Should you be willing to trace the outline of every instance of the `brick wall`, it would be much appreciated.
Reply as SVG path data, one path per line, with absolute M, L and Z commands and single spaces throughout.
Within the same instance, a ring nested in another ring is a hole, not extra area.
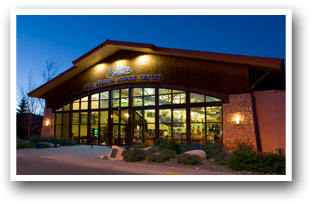
M 54 136 L 54 116 L 55 116 L 52 112 L 52 108 L 45 108 L 44 115 L 43 124 L 42 122 L 41 136 L 46 137 L 50 137 Z M 46 125 L 46 121 L 49 121 L 49 125 L 47 127 Z
M 223 104 L 223 144 L 225 148 L 229 151 L 235 151 L 239 143 L 245 143 L 252 146 L 257 151 L 257 146 L 255 132 L 255 127 L 253 115 L 252 102 L 251 93 L 247 93 L 245 94 L 237 94 L 229 96 L 229 103 Z M 240 117 L 240 123 L 238 126 L 235 119 L 238 114 Z

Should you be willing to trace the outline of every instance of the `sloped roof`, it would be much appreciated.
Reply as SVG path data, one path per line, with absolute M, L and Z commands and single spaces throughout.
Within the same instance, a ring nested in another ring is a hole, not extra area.
M 47 82 L 36 89 L 28 93 L 29 96 L 38 98 L 42 97 L 45 93 L 88 68 L 111 55 L 120 50 L 126 50 L 157 54 L 177 56 L 210 60 L 251 65 L 268 69 L 272 71 L 280 71 L 283 61 L 283 59 L 266 58 L 260 57 L 247 56 L 228 54 L 197 51 L 177 49 L 158 47 L 152 44 L 138 43 L 107 40 L 101 44 L 80 57 L 72 62 L 73 66 L 53 79 Z

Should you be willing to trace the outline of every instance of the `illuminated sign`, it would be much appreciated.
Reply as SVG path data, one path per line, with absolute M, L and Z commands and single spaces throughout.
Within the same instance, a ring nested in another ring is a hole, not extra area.
M 110 79 L 114 77 L 115 74 L 120 75 L 124 74 L 128 74 L 132 73 L 131 67 L 129 66 L 121 65 L 123 66 L 115 67 L 117 68 L 111 67 L 109 68 L 108 71 L 110 73 L 106 74 L 106 78 Z

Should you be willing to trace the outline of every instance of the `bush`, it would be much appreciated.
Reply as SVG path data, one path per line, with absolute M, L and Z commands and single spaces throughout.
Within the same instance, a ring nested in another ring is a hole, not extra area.
M 147 149 L 145 152 L 146 155 L 148 155 L 158 152 L 158 150 L 154 148 L 150 149 Z
M 17 145 L 17 149 L 21 149 L 25 148 L 25 142 L 22 140 L 17 140 L 16 147 Z
M 125 151 L 122 153 L 123 159 L 124 161 L 129 162 L 136 162 L 145 160 L 146 154 L 144 150 L 140 149 L 132 149 L 134 150 L 129 150 Z
M 199 144 L 185 143 L 182 143 L 178 144 L 181 154 L 182 153 L 193 150 L 197 150 L 201 149 L 201 145 Z
M 155 152 L 151 153 L 146 156 L 146 161 L 151 162 L 161 163 L 166 161 L 170 161 L 168 160 L 175 158 L 176 154 L 175 151 L 167 149 L 163 150 L 159 152 Z
M 168 149 L 173 150 L 177 153 L 181 153 L 181 151 L 177 143 L 173 142 L 174 141 L 164 140 L 158 140 L 155 142 L 155 146 L 157 146 L 159 150 L 163 150 Z
M 30 141 L 29 141 L 25 143 L 25 147 L 23 148 L 35 148 L 36 144 L 34 142 Z
M 198 165 L 202 164 L 202 160 L 199 156 L 195 155 L 183 154 L 181 154 L 176 156 L 176 161 L 178 164 L 193 165 Z
M 234 152 L 233 156 L 229 159 L 227 163 L 229 167 L 233 170 L 238 171 L 247 170 L 245 171 L 250 171 L 256 173 L 264 173 L 277 174 L 284 175 L 285 173 L 285 156 L 281 156 L 273 154 L 260 154 L 252 152 L 244 152 L 236 151 L 238 152 Z
M 237 151 L 235 152 L 239 152 L 246 153 L 254 152 L 253 147 L 246 143 L 239 143 L 237 146 Z
M 26 140 L 31 141 L 36 144 L 36 143 L 41 142 L 52 143 L 56 143 L 60 145 L 61 146 L 72 146 L 77 144 L 67 139 L 60 139 L 53 137 L 47 137 L 33 136 L 29 136 L 31 137 L 27 137 Z
M 201 149 L 205 151 L 208 159 L 209 158 L 215 159 L 215 161 L 219 161 L 224 159 L 224 154 L 223 147 L 221 143 L 214 143 L 208 142 L 205 144 L 201 145 Z

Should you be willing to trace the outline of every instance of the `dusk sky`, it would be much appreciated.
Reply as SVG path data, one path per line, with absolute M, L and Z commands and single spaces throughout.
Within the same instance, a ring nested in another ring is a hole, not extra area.
M 62 65 L 62 72 L 73 66 L 71 62 L 76 59 L 108 39 L 113 40 L 147 43 L 162 47 L 235 54 L 266 57 L 281 58 L 285 59 L 285 16 L 169 16 L 62 16 L 58 15 L 40 16 L 27 16 L 18 15 L 17 20 L 17 99 L 19 101 L 19 89 L 22 85 L 26 90 L 28 82 L 28 76 L 31 70 L 32 72 L 33 81 L 39 86 L 43 83 L 41 72 L 47 60 L 52 58 Z

